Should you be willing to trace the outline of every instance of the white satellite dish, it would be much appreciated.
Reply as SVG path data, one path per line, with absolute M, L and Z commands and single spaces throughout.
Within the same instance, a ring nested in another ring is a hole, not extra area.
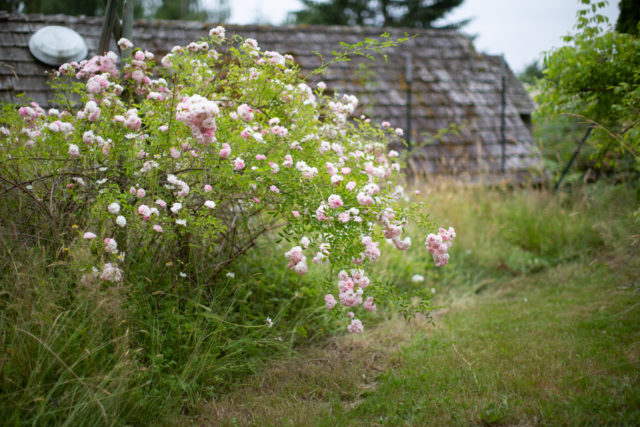
M 29 41 L 29 49 L 33 56 L 42 62 L 49 65 L 57 66 L 74 61 L 79 61 L 87 57 L 88 49 L 86 42 L 82 36 L 70 28 L 58 26 L 48 26 L 40 29 L 32 35 Z

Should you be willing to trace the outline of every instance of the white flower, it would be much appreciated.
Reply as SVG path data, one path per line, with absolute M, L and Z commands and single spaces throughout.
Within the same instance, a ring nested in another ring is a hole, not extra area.
M 177 224 L 182 226 L 186 226 L 186 220 L 182 219 L 178 219 L 174 222 Z
M 267 327 L 270 328 L 273 326 L 273 322 L 271 318 L 269 317 L 267 317 L 266 320 Z
M 216 207 L 216 203 L 210 200 L 206 200 L 208 201 L 205 201 L 204 206 L 210 209 L 214 209 Z
M 116 219 L 115 221 L 117 225 L 121 227 L 125 227 L 127 223 L 125 216 L 119 215 Z
M 183 278 L 186 278 L 187 276 L 187 274 L 183 272 L 179 272 L 179 276 Z
M 175 202 L 170 209 L 174 214 L 177 214 L 182 208 L 182 204 L 178 202 Z
M 119 204 L 115 202 L 112 203 L 108 205 L 108 209 L 109 213 L 113 214 L 117 214 L 119 213 L 121 208 Z
M 412 282 L 416 283 L 423 282 L 425 277 L 419 274 L 414 274 L 412 278 Z
M 226 274 L 226 278 L 227 277 L 231 279 L 235 278 L 235 273 L 231 272 L 229 272 Z

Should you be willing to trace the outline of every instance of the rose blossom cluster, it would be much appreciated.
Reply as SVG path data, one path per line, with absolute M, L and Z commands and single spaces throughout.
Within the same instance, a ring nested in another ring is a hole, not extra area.
M 449 257 L 448 251 L 451 245 L 452 240 L 457 236 L 453 227 L 449 227 L 449 229 L 440 228 L 437 234 L 430 233 L 427 237 L 425 243 L 427 249 L 432 255 L 436 266 L 438 267 L 446 265 L 448 263 Z
M 177 107 L 176 119 L 183 122 L 188 125 L 194 138 L 199 142 L 205 144 L 209 144 L 213 142 L 215 137 L 216 125 L 215 118 L 221 113 L 217 103 L 209 100 L 197 94 L 190 96 L 184 97 Z
M 338 298 L 341 305 L 345 307 L 352 308 L 363 304 L 364 310 L 375 312 L 377 308 L 374 302 L 374 298 L 370 296 L 363 300 L 364 291 L 370 284 L 370 280 L 362 270 L 353 270 L 349 273 L 343 270 L 338 275 Z M 353 318 L 353 312 L 348 313 L 352 320 L 348 328 L 349 332 L 355 333 L 359 333 L 363 331 L 363 326 L 360 320 Z M 324 296 L 325 306 L 328 310 L 332 309 L 337 305 L 337 301 L 333 294 L 328 294 Z

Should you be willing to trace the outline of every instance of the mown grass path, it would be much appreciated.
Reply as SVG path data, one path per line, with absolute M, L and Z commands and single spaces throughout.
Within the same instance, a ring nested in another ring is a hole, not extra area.
M 640 420 L 640 303 L 637 279 L 640 263 L 635 259 L 602 258 L 589 263 L 577 262 L 560 265 L 537 274 L 518 277 L 491 286 L 482 294 L 454 299 L 433 325 L 420 321 L 389 320 L 363 335 L 337 338 L 324 346 L 305 350 L 299 357 L 274 363 L 263 373 L 249 379 L 232 394 L 203 408 L 201 424 L 252 425 L 529 425 L 639 424 Z

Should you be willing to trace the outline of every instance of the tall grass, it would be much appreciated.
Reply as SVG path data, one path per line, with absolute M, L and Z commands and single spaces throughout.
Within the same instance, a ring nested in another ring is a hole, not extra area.
M 554 193 L 544 188 L 515 189 L 507 186 L 500 187 L 463 186 L 450 182 L 420 184 L 420 198 L 438 210 L 440 216 L 431 218 L 436 226 L 454 226 L 458 235 L 450 250 L 451 258 L 448 266 L 438 269 L 434 268 L 430 255 L 418 247 L 424 245 L 424 230 L 410 229 L 414 246 L 410 256 L 391 252 L 383 261 L 384 273 L 389 280 L 401 286 L 432 288 L 437 292 L 448 289 L 459 295 L 466 292 L 481 292 L 501 279 L 535 273 L 571 260 L 590 259 L 602 253 L 630 251 L 629 245 L 638 239 L 639 225 L 632 212 L 638 204 L 638 195 L 631 186 L 624 184 L 613 185 L 603 184 L 571 188 L 569 192 Z M 413 274 L 425 275 L 426 283 L 411 284 Z
M 305 276 L 304 287 L 298 276 L 281 268 L 283 251 L 257 250 L 239 263 L 234 277 L 224 277 L 214 283 L 196 277 L 183 277 L 178 274 L 179 266 L 141 263 L 121 286 L 84 281 L 75 272 L 82 261 L 82 251 L 69 251 L 74 254 L 53 263 L 46 248 L 8 234 L 11 227 L 6 227 L 1 239 L 0 275 L 0 418 L 5 424 L 58 425 L 144 425 L 178 413 L 189 414 L 199 401 L 223 394 L 236 380 L 254 372 L 275 354 L 289 351 L 302 340 L 306 342 L 325 336 L 334 329 L 333 320 L 321 313 L 320 274 Z M 272 249 L 273 243 L 265 240 L 259 244 Z M 267 316 L 273 320 L 273 328 L 266 323 Z

